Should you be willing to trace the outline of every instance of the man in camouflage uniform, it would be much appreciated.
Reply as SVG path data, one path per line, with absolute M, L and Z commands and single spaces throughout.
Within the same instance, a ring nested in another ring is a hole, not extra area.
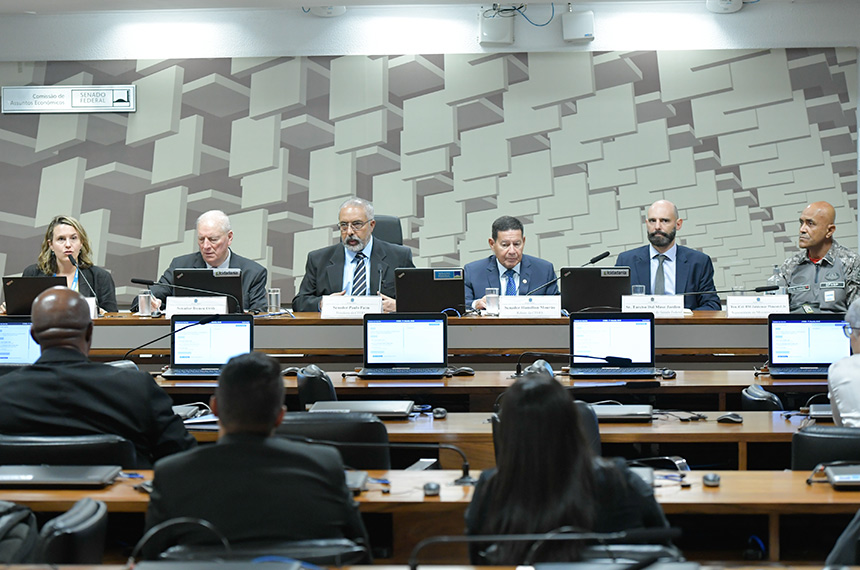
M 799 246 L 803 250 L 787 259 L 781 266 L 780 271 L 787 284 L 791 311 L 808 313 L 821 312 L 845 312 L 860 290 L 860 257 L 852 251 L 838 244 L 832 237 L 835 231 L 835 209 L 827 202 L 822 201 L 809 204 L 800 215 Z

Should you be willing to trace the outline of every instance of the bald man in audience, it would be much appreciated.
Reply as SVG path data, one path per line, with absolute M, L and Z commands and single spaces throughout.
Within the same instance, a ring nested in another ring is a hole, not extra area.
M 91 362 L 87 358 L 93 336 L 93 325 L 88 304 L 82 295 L 65 287 L 53 287 L 40 294 L 33 302 L 31 336 L 41 347 L 41 357 L 33 364 L 0 377 L 0 433 L 11 435 L 64 436 L 77 435 L 112 434 L 121 436 L 133 442 L 137 452 L 137 468 L 149 467 L 156 459 L 194 447 L 196 443 L 186 430 L 180 418 L 173 413 L 171 398 L 158 386 L 150 375 L 140 371 Z
M 803 250 L 790 257 L 782 264 L 780 271 L 786 283 L 791 311 L 808 313 L 821 312 L 846 312 L 849 306 L 857 297 L 860 290 L 860 259 L 855 252 L 837 243 L 833 236 L 836 230 L 835 220 L 836 216 L 834 207 L 829 202 L 820 201 L 809 204 L 799 217 L 799 247 Z

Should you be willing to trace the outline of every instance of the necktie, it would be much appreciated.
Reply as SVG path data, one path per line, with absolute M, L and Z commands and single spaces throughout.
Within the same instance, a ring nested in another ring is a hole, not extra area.
M 357 296 L 366 295 L 367 286 L 366 285 L 365 256 L 362 252 L 358 252 L 355 257 L 355 268 L 353 278 L 352 295 Z
M 667 258 L 667 256 L 663 254 L 659 254 L 656 256 L 659 262 L 656 272 L 655 278 L 654 295 L 661 295 L 665 294 L 665 285 L 664 262 Z
M 509 296 L 513 296 L 517 294 L 516 283 L 514 277 L 515 273 L 514 273 L 513 269 L 509 269 L 505 272 L 506 282 L 506 286 L 505 295 Z

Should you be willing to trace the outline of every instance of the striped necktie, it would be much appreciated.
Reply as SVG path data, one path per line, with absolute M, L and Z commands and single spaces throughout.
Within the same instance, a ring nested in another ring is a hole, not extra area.
M 367 295 L 367 289 L 365 265 L 365 260 L 366 256 L 362 252 L 358 252 L 355 257 L 355 268 L 353 276 L 352 295 L 356 296 Z

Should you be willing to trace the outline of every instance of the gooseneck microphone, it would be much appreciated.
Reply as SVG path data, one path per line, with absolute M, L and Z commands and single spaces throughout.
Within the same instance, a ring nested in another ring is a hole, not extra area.
M 343 442 L 311 438 L 303 436 L 276 432 L 276 437 L 280 437 L 309 444 L 317 444 L 335 447 L 380 447 L 406 449 L 446 449 L 451 450 L 459 454 L 462 459 L 462 476 L 454 481 L 454 485 L 471 486 L 475 486 L 478 481 L 469 475 L 470 469 L 469 463 L 465 454 L 460 448 L 452 444 L 446 443 L 395 443 L 391 442 L 387 443 L 375 442 Z
M 73 255 L 69 254 L 67 256 L 70 262 L 77 270 L 79 274 L 90 289 L 93 294 L 97 308 L 99 307 L 99 303 L 97 295 L 94 288 L 89 282 L 86 277 L 83 270 L 79 266 Z
M 557 353 L 529 351 L 521 353 L 517 360 L 516 367 L 516 371 L 511 377 L 522 377 L 522 366 L 521 361 L 524 356 L 552 356 L 572 358 L 583 358 L 604 361 L 610 366 L 628 366 L 632 364 L 632 359 L 626 357 L 610 356 L 599 357 L 587 355 L 582 355 L 570 353 Z
M 231 294 L 223 292 L 208 290 L 161 282 L 157 282 L 150 280 L 135 278 L 133 278 L 129 281 L 134 284 L 143 285 L 149 287 L 156 286 L 161 286 L 201 293 L 214 296 L 225 296 L 229 297 L 235 301 L 237 309 L 237 313 L 242 313 L 242 307 L 237 297 Z
M 204 316 L 198 321 L 171 332 L 160 336 L 145 343 L 130 350 L 123 356 L 122 360 L 126 360 L 133 352 L 150 345 L 158 341 L 171 336 L 188 328 L 195 326 L 207 324 L 217 319 L 220 315 L 215 314 L 213 315 L 208 315 Z
M 598 262 L 604 259 L 610 255 L 610 251 L 606 251 L 592 258 L 587 262 L 580 267 L 584 267 Z M 540 290 L 558 281 L 562 277 L 560 275 L 554 279 L 547 282 L 527 292 L 525 296 L 531 295 Z

